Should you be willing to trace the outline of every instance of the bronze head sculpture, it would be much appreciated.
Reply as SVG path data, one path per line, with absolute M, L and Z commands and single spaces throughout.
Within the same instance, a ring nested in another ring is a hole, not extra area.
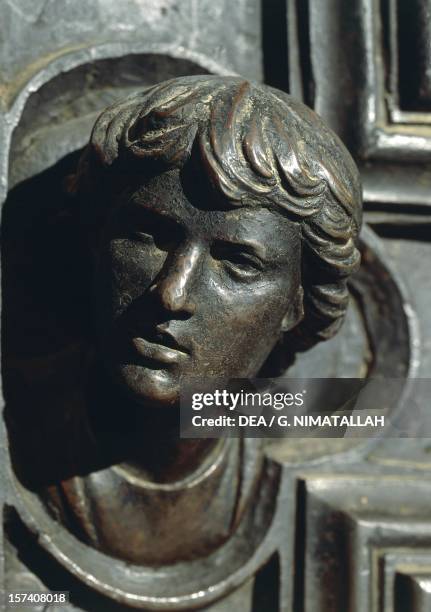
M 227 540 L 250 505 L 261 475 L 258 451 L 241 452 L 238 441 L 226 444 L 211 440 L 179 440 L 176 419 L 181 385 L 191 377 L 246 378 L 256 376 L 278 345 L 290 356 L 334 335 L 342 323 L 348 303 L 347 279 L 359 264 L 358 237 L 361 221 L 361 193 L 357 169 L 343 145 L 313 112 L 284 93 L 235 77 L 202 76 L 173 79 L 114 104 L 99 116 L 77 170 L 69 183 L 90 251 L 96 352 L 102 374 L 90 381 L 85 413 L 94 413 L 82 427 L 88 438 L 97 469 L 73 459 L 66 477 L 48 488 L 47 503 L 58 519 L 83 540 L 107 554 L 138 564 L 161 564 L 203 556 Z M 248 461 L 247 479 L 240 475 Z
M 178 385 L 183 376 L 255 376 L 283 332 L 288 350 L 304 349 L 335 334 L 343 319 L 348 302 L 347 278 L 360 262 L 356 243 L 360 225 L 361 199 L 357 169 L 341 143 L 310 110 L 281 92 L 234 77 L 186 77 L 167 82 L 113 105 L 99 117 L 72 188 L 80 196 L 82 217 L 93 226 L 94 235 L 89 237 L 97 252 L 95 280 L 98 340 L 106 366 L 119 385 L 137 402 L 164 405 L 178 400 Z

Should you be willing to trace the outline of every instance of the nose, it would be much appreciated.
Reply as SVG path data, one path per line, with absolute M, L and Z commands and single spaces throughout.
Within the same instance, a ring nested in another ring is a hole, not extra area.
M 182 313 L 190 315 L 194 314 L 196 306 L 191 294 L 197 270 L 200 264 L 201 247 L 196 244 L 190 244 L 179 247 L 166 262 L 164 269 L 161 275 L 157 277 L 150 290 L 153 295 L 157 296 L 165 310 L 175 313 Z

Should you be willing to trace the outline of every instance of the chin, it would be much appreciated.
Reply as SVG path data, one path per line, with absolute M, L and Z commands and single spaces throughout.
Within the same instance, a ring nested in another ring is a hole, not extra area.
M 152 369 L 145 367 L 132 364 L 120 365 L 114 375 L 117 384 L 132 401 L 147 407 L 171 407 L 179 404 L 180 398 L 179 386 L 177 378 L 174 374 L 166 369 Z

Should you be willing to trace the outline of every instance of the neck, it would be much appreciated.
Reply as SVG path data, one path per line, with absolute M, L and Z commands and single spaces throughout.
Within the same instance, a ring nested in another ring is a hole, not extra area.
M 222 446 L 219 440 L 207 439 L 181 439 L 179 433 L 179 407 L 171 407 L 154 409 L 140 405 L 123 396 L 104 376 L 99 374 L 95 383 L 90 390 L 89 413 L 90 425 L 105 458 L 110 464 L 119 463 L 128 465 L 142 477 L 152 482 L 167 483 L 182 480 L 200 468 L 211 453 Z

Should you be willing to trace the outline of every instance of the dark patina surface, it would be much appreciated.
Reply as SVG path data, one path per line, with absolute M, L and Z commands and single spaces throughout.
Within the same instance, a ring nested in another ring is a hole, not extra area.
M 385 2 L 381 12 L 368 0 L 288 3 L 280 2 L 241 2 L 148 1 L 131 0 L 118 6 L 110 1 L 20 3 L 7 0 L 4 9 L 0 101 L 6 113 L 0 117 L 0 192 L 11 189 L 3 214 L 3 376 L 8 432 L 1 435 L 0 499 L 5 513 L 4 555 L 0 554 L 0 578 L 7 589 L 70 589 L 70 610 L 181 609 L 345 612 L 350 607 L 373 609 L 375 593 L 385 606 L 426 607 L 429 526 L 426 441 L 389 440 L 371 445 L 359 440 L 294 440 L 262 446 L 252 441 L 194 442 L 177 439 L 178 389 L 190 374 L 254 375 L 395 377 L 427 376 L 430 359 L 421 362 L 419 339 L 429 321 L 426 266 L 430 246 L 419 241 L 429 228 L 428 105 L 426 57 L 428 0 L 416 0 L 398 15 L 395 2 Z M 360 165 L 369 220 L 387 238 L 382 242 L 368 228 L 357 243 L 359 200 L 356 171 L 341 145 L 314 115 L 284 94 L 248 81 L 262 78 L 314 106 L 350 148 Z M 180 75 L 229 74 L 236 70 L 245 78 L 193 77 L 181 92 L 156 83 Z M 76 174 L 77 161 L 98 113 L 115 99 L 123 100 L 101 117 Z M 357 264 L 356 245 L 361 250 L 362 264 L 349 283 L 352 298 L 342 327 L 347 301 L 346 281 Z M 414 409 L 405 392 L 392 408 Z M 404 273 L 412 294 L 410 298 L 396 268 Z M 418 44 L 410 45 L 412 19 Z M 125 101 L 124 95 L 154 87 Z M 373 572 L 375 558 L 384 572 Z
M 77 216 L 88 252 L 89 285 L 91 289 L 94 357 L 70 411 L 67 433 L 75 432 L 54 462 L 57 474 L 30 474 L 17 453 L 17 468 L 34 489 L 41 494 L 52 514 L 78 537 L 103 552 L 137 564 L 158 565 L 204 556 L 229 539 L 253 501 L 263 471 L 258 442 L 246 441 L 256 459 L 251 462 L 244 441 L 195 441 L 179 439 L 178 416 L 181 385 L 192 379 L 254 377 L 270 362 L 274 347 L 292 362 L 296 353 L 334 335 L 342 323 L 348 303 L 347 278 L 360 264 L 357 243 L 361 214 L 360 185 L 355 165 L 340 142 L 309 109 L 282 93 L 238 78 L 201 76 L 168 81 L 113 105 L 99 117 L 75 175 L 68 177 L 72 214 Z

